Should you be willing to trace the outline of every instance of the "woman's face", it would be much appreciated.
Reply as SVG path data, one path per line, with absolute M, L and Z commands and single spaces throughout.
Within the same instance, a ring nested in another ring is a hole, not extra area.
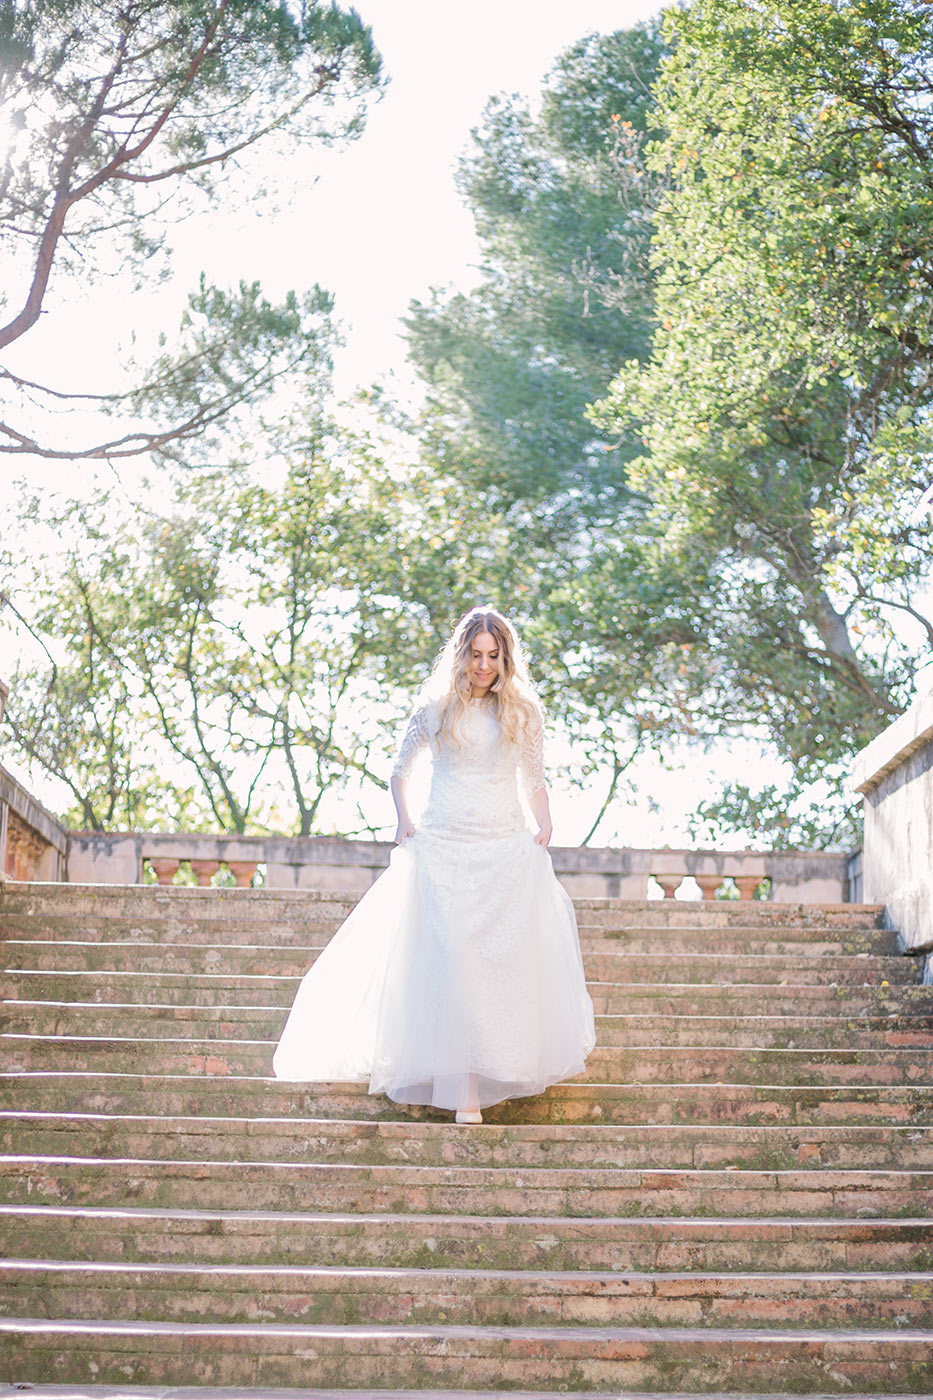
M 473 697 L 477 698 L 486 694 L 499 673 L 500 653 L 498 643 L 490 633 L 483 631 L 475 636 L 472 643 L 472 652 L 468 672 Z

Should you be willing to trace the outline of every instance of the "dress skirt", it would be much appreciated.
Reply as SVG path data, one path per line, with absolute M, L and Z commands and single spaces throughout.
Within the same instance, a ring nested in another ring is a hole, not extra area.
M 456 1109 L 541 1093 L 549 1084 L 580 1074 L 595 1042 L 593 1007 L 587 990 L 572 901 L 555 877 L 549 854 L 527 829 L 471 841 L 422 827 L 391 854 L 389 867 L 367 891 L 303 979 L 274 1058 L 274 1075 L 289 1081 L 368 1081 L 370 1093 L 383 1093 L 398 1102 Z

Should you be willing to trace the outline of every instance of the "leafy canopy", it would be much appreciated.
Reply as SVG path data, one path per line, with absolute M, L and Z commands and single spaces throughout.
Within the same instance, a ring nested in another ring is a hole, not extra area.
M 604 432 L 639 433 L 645 449 L 630 469 L 631 484 L 644 495 L 655 538 L 644 557 L 651 577 L 671 570 L 681 581 L 681 597 L 672 599 L 669 633 L 682 641 L 691 715 L 697 728 L 727 734 L 745 723 L 769 738 L 796 768 L 789 797 L 815 777 L 832 774 L 840 793 L 847 759 L 908 702 L 915 672 L 933 644 L 933 624 L 920 599 L 929 575 L 930 523 L 916 509 L 929 475 L 931 384 L 930 287 L 933 276 L 933 67 L 933 11 L 901 0 L 760 0 L 700 0 L 664 20 L 671 51 L 658 82 L 656 119 L 664 134 L 648 148 L 647 173 L 668 186 L 659 203 L 653 249 L 656 330 L 648 363 L 627 362 L 592 417 Z

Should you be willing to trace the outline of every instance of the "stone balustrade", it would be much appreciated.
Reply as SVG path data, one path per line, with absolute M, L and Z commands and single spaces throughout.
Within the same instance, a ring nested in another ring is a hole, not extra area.
M 140 883 L 148 866 L 160 884 L 171 884 L 183 864 L 189 866 L 199 884 L 210 884 L 223 867 L 238 885 L 250 885 L 258 869 L 266 888 L 323 889 L 362 893 L 385 868 L 393 848 L 390 842 L 360 841 L 329 837 L 249 837 L 175 833 L 137 833 L 109 834 L 70 832 L 69 837 L 67 879 L 82 883 Z M 551 847 L 555 870 L 570 894 L 644 900 L 652 890 L 673 899 L 687 882 L 693 896 L 711 900 L 730 881 L 741 899 L 751 899 L 765 881 L 767 898 L 783 902 L 843 902 L 849 899 L 849 857 L 840 852 L 726 852 L 661 849 Z
M 865 824 L 863 891 L 865 900 L 884 904 L 887 925 L 898 929 L 904 950 L 926 955 L 926 979 L 933 982 L 933 684 L 929 685 L 908 710 L 857 755 L 853 768 L 853 788 L 863 796 Z
M 0 766 L 0 877 L 22 880 L 57 881 L 65 879 L 68 833 L 59 821 L 36 801 L 12 775 Z

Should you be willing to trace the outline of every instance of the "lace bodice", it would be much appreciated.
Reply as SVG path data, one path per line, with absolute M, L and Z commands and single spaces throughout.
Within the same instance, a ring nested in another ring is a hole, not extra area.
M 428 748 L 432 759 L 431 789 L 420 824 L 439 833 L 471 839 L 491 838 L 523 829 L 527 825 L 519 798 L 519 781 L 527 799 L 544 786 L 543 747 L 543 724 L 538 714 L 527 728 L 521 745 L 507 744 L 498 721 L 488 705 L 478 700 L 470 704 L 464 717 L 461 746 L 448 740 L 438 741 L 439 707 L 436 703 L 419 707 L 411 717 L 393 769 L 393 776 L 408 777 L 419 753 Z

